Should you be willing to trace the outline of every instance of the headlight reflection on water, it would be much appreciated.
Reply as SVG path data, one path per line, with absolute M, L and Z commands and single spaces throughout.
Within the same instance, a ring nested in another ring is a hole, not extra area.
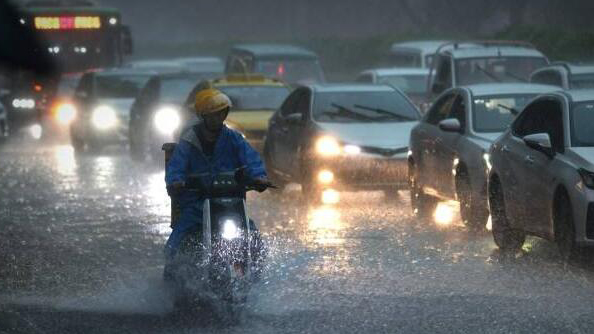
M 458 206 L 458 202 L 440 202 L 437 206 L 434 213 L 433 217 L 436 224 L 442 226 L 447 226 L 451 225 L 456 217 L 457 210 Z
M 336 209 L 329 207 L 320 207 L 312 210 L 308 215 L 308 232 L 313 234 L 314 242 L 321 245 L 335 245 L 344 243 L 344 239 L 340 237 L 339 232 L 345 228 L 341 218 L 340 212 Z
M 63 176 L 76 176 L 75 172 L 77 167 L 77 163 L 75 158 L 74 151 L 73 147 L 68 145 L 61 145 L 55 148 L 54 156 L 56 160 L 58 173 Z
M 155 233 L 160 235 L 167 236 L 171 233 L 170 222 L 170 218 L 171 206 L 170 199 L 167 193 L 164 178 L 164 172 L 158 172 L 149 176 L 148 181 L 148 188 L 146 190 L 149 212 L 152 216 L 156 216 L 163 219 L 158 219 L 159 222 L 155 224 L 151 224 L 150 230 Z

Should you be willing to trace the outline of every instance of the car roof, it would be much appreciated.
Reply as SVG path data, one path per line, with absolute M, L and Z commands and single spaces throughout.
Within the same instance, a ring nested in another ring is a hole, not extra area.
M 92 71 L 98 76 L 133 76 L 137 75 L 152 76 L 157 73 L 154 71 L 142 69 L 119 68 L 114 68 L 112 69 L 108 69 L 97 71 Z
M 284 87 L 288 86 L 282 81 L 277 79 L 265 77 L 266 76 L 255 74 L 242 74 L 240 75 L 228 75 L 224 77 L 210 80 L 213 86 L 265 86 Z
M 476 46 L 448 49 L 442 52 L 449 54 L 453 57 L 458 59 L 471 58 L 496 57 L 526 57 L 547 58 L 539 51 L 531 48 L 512 46 L 480 46 Z
M 239 51 L 248 52 L 261 57 L 276 57 L 281 56 L 288 57 L 311 58 L 317 58 L 317 55 L 313 52 L 304 48 L 292 45 L 280 44 L 241 44 L 233 46 L 232 51 Z
M 195 63 L 222 63 L 221 59 L 217 57 L 182 57 L 174 59 L 174 61 L 184 63 L 188 62 Z
M 575 90 L 567 90 L 562 92 L 567 95 L 574 102 L 579 102 L 594 101 L 594 89 L 579 89 Z
M 594 73 L 594 65 L 578 65 L 562 62 L 564 63 L 553 63 L 547 66 L 545 66 L 541 68 L 534 72 L 540 72 L 538 71 L 549 69 L 564 68 L 568 70 L 571 74 L 589 74 Z
M 390 91 L 395 91 L 396 89 L 388 85 L 369 84 L 361 83 L 333 83 L 331 84 L 314 84 L 305 86 L 317 92 L 325 93 L 326 92 L 360 92 L 369 91 L 373 92 Z
M 480 84 L 464 86 L 462 87 L 469 90 L 473 96 L 507 95 L 510 94 L 541 94 L 559 91 L 559 87 L 555 86 L 526 83 L 488 83 L 486 84 Z
M 400 75 L 429 75 L 429 68 L 377 68 L 375 69 L 369 69 L 362 72 L 360 74 L 373 73 L 379 76 Z
M 189 79 L 197 78 L 198 79 L 203 78 L 207 78 L 211 74 L 213 78 L 221 75 L 217 72 L 204 72 L 184 71 L 178 72 L 159 73 L 153 76 L 161 80 L 190 78 Z
M 392 44 L 391 49 L 392 52 L 404 50 L 412 50 L 410 51 L 416 50 L 420 51 L 424 53 L 435 53 L 440 46 L 444 44 L 450 42 L 446 40 L 426 40 L 424 41 L 414 41 L 400 42 Z

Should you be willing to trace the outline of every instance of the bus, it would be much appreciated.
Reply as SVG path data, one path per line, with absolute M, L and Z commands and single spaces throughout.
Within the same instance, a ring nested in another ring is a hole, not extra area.
M 12 128 L 20 128 L 41 122 L 42 118 L 48 114 L 53 98 L 56 93 L 59 81 L 62 76 L 94 69 L 116 67 L 122 65 L 125 56 L 131 54 L 133 44 L 129 27 L 123 24 L 119 9 L 99 7 L 95 3 L 85 0 L 58 1 L 54 0 L 28 1 L 20 9 L 19 23 L 35 31 L 41 40 L 43 47 L 35 52 L 43 53 L 55 61 L 58 71 L 50 77 L 38 77 L 31 72 L 18 71 L 8 74 L 11 84 L 9 97 L 4 101 L 9 110 L 9 121 Z

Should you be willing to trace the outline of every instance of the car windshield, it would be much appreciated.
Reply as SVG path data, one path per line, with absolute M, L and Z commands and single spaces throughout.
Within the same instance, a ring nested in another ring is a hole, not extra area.
M 513 82 L 528 82 L 530 74 L 534 71 L 547 64 L 546 58 L 537 57 L 487 57 L 483 58 L 478 58 L 460 59 L 455 61 L 457 85 L 468 85 L 482 83 Z
M 78 76 L 65 76 L 60 79 L 57 90 L 56 94 L 59 96 L 65 97 L 69 97 L 73 95 L 76 88 L 78 84 L 80 77 Z
M 419 114 L 413 105 L 411 105 L 405 97 L 396 91 L 345 91 L 343 92 L 326 92 L 318 93 L 314 99 L 313 116 L 316 121 L 323 122 L 349 123 L 364 122 L 396 122 L 415 121 L 419 119 Z
M 217 87 L 223 92 L 228 95 L 232 102 L 233 106 L 232 111 L 274 110 L 278 109 L 290 92 L 288 88 L 281 86 L 228 86 L 224 87 Z
M 521 111 L 537 94 L 516 94 L 512 95 L 503 95 L 478 97 L 473 100 L 473 128 L 475 132 L 484 133 L 490 133 L 503 132 L 511 123 L 515 117 L 511 110 Z
M 426 94 L 427 80 L 428 75 L 388 75 L 384 76 L 378 76 L 378 83 L 383 84 L 388 84 L 397 88 L 407 94 Z
M 324 76 L 318 60 L 306 59 L 301 60 L 265 60 L 257 62 L 256 65 L 255 72 L 261 73 L 267 76 L 278 78 L 291 83 L 309 83 L 324 82 Z
M 594 88 L 594 73 L 589 73 L 591 74 L 584 74 L 572 75 L 571 78 L 571 89 L 581 89 Z
M 388 56 L 388 65 L 395 67 L 421 67 L 421 56 L 419 53 L 401 52 L 396 52 L 398 53 L 393 53 Z
M 594 131 L 592 131 L 592 124 L 594 124 L 594 101 L 589 101 L 587 102 L 577 103 L 573 108 L 571 113 L 572 119 L 571 124 L 572 122 L 572 146 L 577 147 L 594 147 Z
M 189 77 L 185 77 L 163 78 L 161 81 L 160 92 L 160 96 L 162 100 L 173 103 L 183 103 L 187 97 L 190 92 L 196 84 L 202 80 L 203 80 L 217 76 L 213 73 L 211 74 L 198 75 Z
M 96 93 L 98 98 L 135 98 L 138 94 L 140 90 L 149 79 L 149 75 L 100 75 L 96 77 Z

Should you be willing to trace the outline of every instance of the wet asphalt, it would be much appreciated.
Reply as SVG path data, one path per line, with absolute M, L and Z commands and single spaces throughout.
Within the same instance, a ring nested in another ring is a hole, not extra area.
M 398 200 L 385 200 L 382 193 L 366 192 L 342 194 L 340 205 L 308 207 L 299 202 L 299 189 L 290 186 L 283 194 L 250 194 L 248 206 L 270 248 L 268 264 L 263 280 L 253 288 L 247 311 L 238 325 L 229 326 L 207 307 L 184 313 L 173 312 L 172 302 L 161 282 L 163 245 L 169 232 L 169 202 L 164 186 L 163 166 L 132 162 L 125 149 L 109 150 L 98 155 L 75 155 L 70 145 L 14 143 L 0 147 L 0 333 L 420 333 L 594 333 L 594 265 L 589 262 L 567 265 L 560 260 L 554 244 L 535 238 L 529 239 L 522 252 L 510 257 L 499 254 L 488 233 L 471 235 L 455 216 L 450 224 L 414 220 L 410 213 L 408 192 L 402 192 Z

